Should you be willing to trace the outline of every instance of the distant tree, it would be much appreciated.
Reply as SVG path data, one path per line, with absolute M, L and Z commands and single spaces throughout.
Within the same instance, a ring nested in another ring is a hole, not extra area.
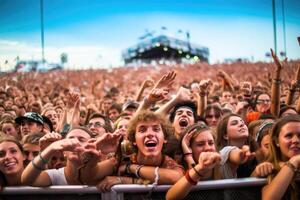
M 60 58 L 62 65 L 63 65 L 68 62 L 68 54 L 66 53 L 62 53 L 60 57 Z

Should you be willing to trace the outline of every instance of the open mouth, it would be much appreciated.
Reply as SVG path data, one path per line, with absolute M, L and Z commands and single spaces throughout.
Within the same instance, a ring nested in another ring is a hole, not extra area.
M 181 118 L 183 119 L 180 119 L 179 123 L 180 127 L 187 127 L 188 126 L 188 122 L 185 118 Z
M 149 148 L 153 148 L 157 146 L 157 142 L 155 141 L 151 141 L 153 140 L 145 142 L 145 146 Z
M 5 167 L 11 167 L 17 164 L 14 162 L 7 162 L 9 163 L 5 163 L 4 166 Z

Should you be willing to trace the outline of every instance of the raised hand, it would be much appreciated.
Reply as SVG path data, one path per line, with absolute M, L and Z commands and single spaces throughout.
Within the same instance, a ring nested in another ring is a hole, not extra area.
M 148 80 L 148 79 L 144 81 L 142 85 L 144 87 L 142 88 L 147 88 L 155 86 L 154 85 L 154 81 L 152 80 Z
M 42 137 L 41 137 L 39 141 L 40 151 L 42 151 L 52 143 L 54 142 L 62 139 L 62 137 L 59 133 L 53 132 L 46 134 Z
M 172 86 L 176 77 L 176 73 L 173 71 L 170 72 L 162 76 L 160 80 L 155 84 L 154 88 L 163 88 L 161 89 L 165 88 L 170 89 Z
M 190 132 L 184 135 L 183 139 L 182 140 L 182 144 L 181 142 L 182 149 L 184 154 L 188 153 L 192 153 L 192 149 L 190 147 L 190 141 L 193 135 L 197 130 L 195 129 Z
M 80 94 L 76 92 L 70 92 L 67 97 L 69 98 L 67 98 L 67 102 L 66 106 L 67 104 L 67 109 L 71 109 L 75 107 L 76 103 L 80 100 Z
M 103 154 L 107 154 L 112 152 L 116 152 L 121 138 L 124 137 L 120 134 L 114 134 L 106 133 L 96 139 L 89 139 L 94 142 L 98 150 L 100 150 Z
M 102 154 L 100 150 L 97 150 L 97 148 L 94 142 L 92 141 L 88 141 L 88 142 L 84 147 L 83 153 L 82 156 L 82 163 L 94 166 L 98 163 L 101 159 Z
M 180 87 L 177 93 L 175 98 L 180 101 L 186 101 L 190 100 L 191 95 L 190 90 L 183 87 Z
M 52 150 L 57 151 L 67 151 L 78 152 L 82 152 L 83 150 L 83 148 L 77 138 L 66 138 L 52 143 L 49 147 L 51 147 Z

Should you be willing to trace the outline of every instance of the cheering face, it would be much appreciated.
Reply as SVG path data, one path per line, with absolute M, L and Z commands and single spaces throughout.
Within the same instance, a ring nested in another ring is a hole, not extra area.
M 230 141 L 238 139 L 247 139 L 247 138 L 249 134 L 248 129 L 243 120 L 243 119 L 237 116 L 231 116 L 228 121 L 227 128 L 227 139 Z
M 181 107 L 176 111 L 174 119 L 173 126 L 175 129 L 175 131 L 177 134 L 182 132 L 187 126 L 194 124 L 195 119 L 194 118 L 193 111 L 190 109 L 186 107 Z
M 289 122 L 281 128 L 278 139 L 278 143 L 277 145 L 280 149 L 282 156 L 282 160 L 285 161 L 296 155 L 300 154 L 300 123 L 298 122 Z
M 136 128 L 135 140 L 134 144 L 136 145 L 138 149 L 138 153 L 142 154 L 145 157 L 159 156 L 162 152 L 163 144 L 166 143 L 166 142 L 162 128 L 159 122 L 139 122 Z
M 270 99 L 269 95 L 265 94 L 261 94 L 263 95 L 259 95 L 259 96 L 256 103 L 256 110 L 261 113 L 263 113 L 269 110 L 270 108 Z
M 200 154 L 203 152 L 215 152 L 216 150 L 214 139 L 211 131 L 209 130 L 205 130 L 198 134 L 193 140 L 191 144 L 191 148 L 193 153 L 193 157 L 195 161 L 198 161 L 199 159 Z
M 0 144 L 0 171 L 5 175 L 13 175 L 22 172 L 23 168 L 24 168 L 23 164 L 24 158 L 22 153 L 18 146 L 13 142 L 7 141 L 5 141 Z

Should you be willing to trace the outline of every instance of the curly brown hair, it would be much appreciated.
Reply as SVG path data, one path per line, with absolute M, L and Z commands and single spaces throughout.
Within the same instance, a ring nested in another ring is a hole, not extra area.
M 128 125 L 127 133 L 128 139 L 131 143 L 135 142 L 135 138 L 136 130 L 137 127 L 140 122 L 159 122 L 162 128 L 162 130 L 164 134 L 164 136 L 167 141 L 172 137 L 174 133 L 174 129 L 173 128 L 166 118 L 165 118 L 160 115 L 150 111 L 146 111 L 139 113 L 140 114 L 134 116 L 130 121 Z M 137 148 L 133 149 L 137 152 Z

